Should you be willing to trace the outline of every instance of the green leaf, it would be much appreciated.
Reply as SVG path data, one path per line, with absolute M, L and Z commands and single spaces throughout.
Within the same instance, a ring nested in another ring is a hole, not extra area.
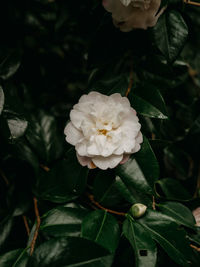
M 29 254 L 27 253 L 27 249 L 24 249 L 18 257 L 12 267 L 27 267 L 27 265 L 29 258 Z
M 31 115 L 30 122 L 26 135 L 26 137 L 31 145 L 43 162 L 44 163 L 49 163 L 59 158 L 62 152 L 62 140 L 57 131 L 57 128 L 55 118 L 45 112 L 40 110 L 38 114 L 36 115 Z
M 95 178 L 93 188 L 93 192 L 95 200 L 96 200 L 101 204 L 107 207 L 111 207 L 115 206 L 120 203 L 123 199 L 118 189 L 117 188 L 115 177 L 115 173 L 111 170 L 112 171 L 100 171 L 96 177 Z
M 165 178 L 156 182 L 155 187 L 157 193 L 160 197 L 164 197 L 170 200 L 186 201 L 192 199 L 192 197 L 188 191 L 182 185 L 179 181 L 171 178 Z
M 0 63 L 0 77 L 4 80 L 8 79 L 9 78 L 15 74 L 18 69 L 20 65 L 20 55 L 19 51 L 14 51 L 5 56 Z
M 200 245 L 200 227 L 196 227 L 196 229 L 195 233 L 192 232 L 188 234 L 188 237 L 190 241 L 194 243 L 199 247 Z
M 82 235 L 83 237 L 94 241 L 101 245 L 107 249 L 112 253 L 115 251 L 118 245 L 120 235 L 119 226 L 117 220 L 111 215 L 105 211 L 100 210 L 96 210 L 87 215 L 84 219 L 82 225 Z
M 144 100 L 140 97 L 136 95 L 132 95 L 134 94 L 132 92 L 129 97 L 131 105 L 138 113 L 144 116 L 150 117 L 153 118 L 163 119 L 167 119 L 167 116 L 166 116 L 150 103 Z
M 40 228 L 40 230 L 50 236 L 58 237 L 75 236 L 80 236 L 81 230 L 81 224 L 88 211 L 83 209 L 78 208 L 62 207 L 58 207 L 56 208 L 51 210 L 42 217 L 42 222 Z
M 166 252 L 175 262 L 181 266 L 190 266 L 190 260 L 191 250 L 190 245 L 186 237 L 186 232 L 182 229 L 178 228 L 178 225 L 174 221 L 174 219 L 160 212 L 154 211 L 148 209 L 144 217 L 140 218 L 138 221 L 150 234 L 155 241 L 159 243 Z
M 72 200 L 76 198 L 84 192 L 87 182 L 88 168 L 84 167 L 84 168 L 78 163 L 74 149 L 70 149 L 66 154 L 67 158 L 57 162 L 50 170 L 49 172 L 41 172 L 41 174 L 38 178 L 36 193 L 40 197 L 49 201 L 57 203 L 61 203 Z
M 11 215 L 9 215 L 3 219 L 0 223 L 0 234 L 1 232 L 0 239 L 0 248 L 2 247 L 4 243 L 7 239 L 11 231 L 13 224 L 13 219 Z
M 0 114 L 1 114 L 3 109 L 5 97 L 4 98 L 4 93 L 2 88 L 0 85 Z
M 28 126 L 28 122 L 25 120 L 21 118 L 17 117 L 13 117 L 7 120 L 9 129 L 10 129 L 11 137 L 12 139 L 16 139 L 24 135 L 25 132 Z
M 121 165 L 119 165 L 116 169 L 116 173 L 124 182 L 128 187 L 132 187 L 136 190 L 149 194 L 153 194 L 154 183 L 155 183 L 159 176 L 159 165 L 147 139 L 144 136 L 144 140 L 141 147 L 141 150 L 131 157 L 125 164 Z
M 152 267 L 156 266 L 157 254 L 157 248 L 155 243 L 148 231 L 135 221 L 132 220 L 134 219 L 129 218 L 124 221 L 123 226 L 123 233 L 127 239 L 128 239 L 132 246 L 135 254 L 136 262 L 136 267 Z
M 21 139 L 20 141 L 19 139 L 17 143 L 12 146 L 12 151 L 15 157 L 19 159 L 29 163 L 33 168 L 36 173 L 38 172 L 39 168 L 39 164 L 38 159 L 34 153 L 29 146 L 25 139 Z
M 77 237 L 69 237 L 67 238 L 55 238 L 43 243 L 37 248 L 35 250 L 32 257 L 28 263 L 28 267 L 46 267 L 65 266 L 70 267 L 81 266 L 94 267 L 92 266 L 99 267 L 111 267 L 113 259 L 113 255 L 109 255 L 108 251 L 92 241 Z
M 178 56 L 186 41 L 188 34 L 188 28 L 183 18 L 180 13 L 174 10 L 173 10 L 166 12 L 162 15 L 158 21 L 157 25 L 153 28 L 153 32 L 154 40 L 156 45 L 169 62 L 173 62 Z
M 129 187 L 127 187 L 119 176 L 117 176 L 116 179 L 116 186 L 118 190 L 124 198 L 126 200 L 130 203 L 133 204 L 139 202 L 135 199 L 135 195 L 133 195 L 129 189 Z
M 128 86 L 128 80 L 126 76 L 125 75 L 121 75 L 119 76 L 113 77 L 105 80 L 101 80 L 93 83 L 90 87 L 91 88 L 90 91 L 97 91 L 103 94 L 110 95 L 115 93 L 119 93 L 123 96 L 125 96 Z
M 186 180 L 188 176 L 191 171 L 191 156 L 184 151 L 172 144 L 164 149 L 165 159 L 166 162 L 169 169 L 173 170 L 173 173 L 175 173 L 177 177 L 184 180 L 185 178 Z M 185 113 L 184 114 L 185 116 Z
M 183 225 L 192 229 L 193 229 L 197 228 L 195 226 L 196 223 L 191 211 L 185 206 L 180 203 L 174 202 L 164 202 L 166 203 L 159 204 L 157 205 L 162 212 L 163 213 L 173 218 L 177 224 L 179 224 Z
M 6 253 L 0 256 L 0 266 L 3 267 L 13 267 L 13 265 L 16 266 L 14 265 L 16 261 L 16 260 L 21 254 L 23 250 L 24 249 L 15 249 L 17 250 L 13 250 Z
M 26 252 L 28 250 L 21 249 L 17 249 L 15 250 L 14 250 L 7 252 L 4 254 L 0 256 L 0 266 L 3 267 L 25 267 L 28 265 L 26 265 L 28 260 L 28 256 Z
M 139 114 L 149 117 L 154 118 L 163 119 L 167 119 L 167 112 L 163 97 L 162 96 L 157 88 L 149 83 L 140 83 L 136 85 L 135 84 L 128 96 L 132 106 Z

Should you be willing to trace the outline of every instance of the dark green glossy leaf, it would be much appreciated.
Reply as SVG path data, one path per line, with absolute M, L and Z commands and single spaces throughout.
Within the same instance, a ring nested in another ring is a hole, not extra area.
M 4 243 L 7 239 L 11 231 L 13 224 L 13 219 L 11 215 L 9 215 L 3 219 L 0 224 L 0 234 L 1 232 L 0 239 L 0 248 L 2 247 Z
M 175 202 L 165 202 L 167 203 L 158 204 L 159 210 L 163 211 L 161 212 L 173 218 L 177 224 L 180 224 L 188 227 L 192 229 L 196 229 L 195 224 L 196 223 L 191 211 L 185 206 L 179 203 Z
M 189 240 L 199 247 L 200 245 L 200 227 L 196 227 L 196 229 L 195 233 L 192 233 L 192 232 L 188 234 L 188 236 Z
M 177 200 L 186 201 L 192 198 L 192 197 L 185 187 L 183 187 L 181 183 L 177 180 L 170 178 L 165 178 L 156 182 L 156 186 L 155 186 L 157 194 L 162 197 L 164 197 L 168 199 L 169 200 Z
M 170 145 L 170 146 L 164 149 L 165 156 L 165 160 L 167 165 L 167 168 L 174 174 L 175 173 L 178 178 L 183 180 L 188 178 L 187 177 L 190 175 L 191 169 L 191 157 L 184 151 L 174 145 Z
M 33 168 L 36 173 L 38 172 L 39 168 L 39 164 L 38 159 L 34 152 L 31 149 L 26 141 L 27 140 L 21 139 L 12 146 L 14 156 L 19 159 L 29 163 Z
M 42 171 L 40 177 L 38 177 L 38 181 L 36 190 L 38 195 L 42 198 L 49 200 L 56 203 L 61 203 L 72 200 L 76 198 L 85 191 L 85 187 L 87 182 L 88 168 L 84 167 L 84 168 L 78 163 L 75 152 L 72 148 L 66 155 L 68 157 L 58 162 L 51 168 L 49 172 Z
M 14 267 L 27 267 L 27 265 L 29 258 L 29 254 L 27 253 L 27 249 L 23 250 L 16 260 L 15 263 L 11 266 Z
M 167 119 L 167 116 L 166 116 L 150 103 L 140 97 L 136 95 L 131 96 L 131 94 L 129 97 L 131 104 L 132 107 L 140 114 L 144 116 L 150 117 L 153 118 L 163 119 Z
M 132 107 L 140 114 L 148 117 L 162 119 L 167 119 L 168 114 L 166 108 L 163 97 L 162 96 L 157 88 L 149 83 L 139 83 L 134 86 L 128 96 L 130 100 Z
M 174 10 L 170 10 L 172 11 L 166 12 L 160 17 L 160 18 L 157 24 L 153 29 L 154 40 L 155 40 L 156 45 L 169 62 L 171 62 L 175 60 L 179 54 L 185 43 L 188 35 L 188 28 L 183 18 L 180 13 Z
M 82 238 L 74 237 L 70 237 L 66 238 L 56 238 L 46 242 L 42 243 L 35 251 L 27 266 L 30 267 L 52 267 L 59 266 L 59 267 L 63 266 L 73 267 L 77 266 L 100 267 L 109 267 L 112 265 L 113 255 L 109 255 L 109 253 L 103 248 L 97 244 L 91 241 Z
M 186 232 L 182 229 L 178 228 L 178 225 L 174 221 L 174 219 L 160 212 L 154 211 L 148 209 L 144 217 L 140 218 L 138 221 L 150 234 L 155 241 L 159 243 L 166 252 L 175 262 L 181 266 L 190 266 L 190 261 L 191 249 L 188 241 L 186 238 Z
M 58 207 L 56 208 L 51 210 L 46 214 L 42 217 L 42 222 L 40 228 L 43 232 L 50 236 L 60 237 L 71 236 L 80 236 L 81 230 L 81 224 L 84 218 L 88 212 L 87 210 L 75 208 L 65 207 Z
M 26 120 L 16 117 L 12 117 L 14 118 L 11 118 L 7 120 L 9 129 L 10 129 L 11 137 L 12 139 L 16 139 L 24 135 L 25 132 L 28 126 L 28 122 Z
M 0 85 L 0 114 L 1 114 L 3 109 L 4 103 L 4 93 L 2 88 Z
M 0 77 L 5 80 L 9 78 L 13 75 L 15 74 L 15 73 L 18 69 L 20 65 L 20 55 L 19 51 L 14 51 L 5 56 L 0 63 Z
M 116 174 L 123 180 L 126 185 L 134 188 L 139 191 L 149 194 L 152 194 L 155 181 L 158 179 L 159 175 L 159 168 L 158 163 L 154 154 L 147 139 L 144 136 L 144 140 L 141 147 L 141 150 L 134 155 L 129 159 L 127 163 L 121 165 L 116 168 Z
M 116 174 L 111 171 L 107 171 L 105 172 L 101 170 L 95 178 L 93 188 L 93 192 L 95 199 L 96 200 L 104 206 L 109 207 L 110 207 L 114 206 L 118 204 L 123 200 L 120 193 L 119 192 L 116 184 L 115 175 Z
M 104 94 L 109 95 L 116 93 L 120 93 L 123 96 L 125 96 L 128 86 L 128 80 L 126 76 L 124 75 L 120 75 L 122 76 L 118 76 L 110 78 L 105 80 L 101 80 L 96 82 L 89 86 L 91 87 L 90 91 L 97 91 Z
M 131 192 L 127 186 L 123 183 L 122 179 L 118 176 L 116 178 L 116 186 L 119 191 L 124 198 L 126 200 L 130 203 L 133 204 L 138 202 L 135 198 L 135 197 Z
M 132 246 L 135 254 L 136 262 L 136 267 L 152 267 L 156 266 L 157 254 L 157 248 L 155 243 L 148 231 L 142 227 L 142 226 L 132 219 L 130 218 L 129 218 L 124 221 L 123 226 L 123 233 L 127 239 L 128 239 Z
M 92 240 L 101 245 L 107 249 L 112 253 L 115 251 L 118 245 L 120 234 L 119 226 L 117 220 L 111 215 L 105 211 L 99 210 L 92 212 L 86 216 L 83 221 L 82 226 L 82 236 L 85 238 Z
M 57 131 L 57 128 L 55 118 L 48 114 L 43 111 L 39 111 L 39 112 L 36 116 L 32 115 L 30 120 L 30 124 L 26 134 L 26 137 L 31 145 L 43 162 L 44 163 L 48 163 L 52 161 L 52 160 L 56 160 L 61 155 L 62 151 L 62 140 Z
M 15 249 L 17 250 L 13 250 L 6 253 L 0 256 L 0 266 L 3 267 L 12 267 L 16 266 L 20 267 L 20 265 L 17 265 L 15 264 L 17 259 L 18 259 L 23 251 L 23 249 Z
M 1 128 L 0 132 L 2 141 L 4 140 L 4 144 L 9 142 L 11 134 L 8 125 L 6 118 L 5 118 L 2 116 L 0 116 L 0 128 Z
M 200 117 L 199 115 L 193 123 L 190 129 L 189 134 L 193 135 L 198 134 L 200 133 Z

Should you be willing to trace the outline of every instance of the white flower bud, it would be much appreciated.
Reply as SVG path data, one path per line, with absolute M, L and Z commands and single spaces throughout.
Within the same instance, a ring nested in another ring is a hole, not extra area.
M 130 211 L 133 217 L 135 218 L 139 218 L 145 214 L 147 207 L 146 205 L 140 203 L 136 203 L 138 204 L 134 204 L 131 208 Z

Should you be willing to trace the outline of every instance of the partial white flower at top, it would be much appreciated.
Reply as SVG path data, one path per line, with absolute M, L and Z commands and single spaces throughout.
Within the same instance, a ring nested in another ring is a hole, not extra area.
M 197 207 L 194 211 L 193 209 L 193 213 L 192 211 L 194 217 L 196 221 L 196 226 L 200 226 L 200 207 Z
M 103 170 L 116 167 L 119 163 L 123 164 L 128 160 L 131 154 L 140 150 L 140 144 L 144 141 L 140 130 L 141 126 L 135 111 L 130 105 L 130 103 L 127 97 L 123 97 L 118 93 L 107 96 L 97 92 L 91 92 L 87 95 L 83 95 L 77 105 L 76 103 L 70 113 L 70 121 L 66 126 L 64 132 L 66 136 L 66 141 L 75 146 L 78 160 L 82 166 L 88 166 L 88 168 L 92 168 L 97 167 Z
M 161 0 L 103 0 L 102 4 L 103 4 L 104 8 L 109 12 L 112 13 L 113 23 L 119 29 L 124 32 L 128 32 L 134 29 L 147 29 L 148 27 L 152 27 L 156 25 L 158 19 L 165 9 L 165 7 L 161 8 L 161 10 L 159 10 L 161 2 Z

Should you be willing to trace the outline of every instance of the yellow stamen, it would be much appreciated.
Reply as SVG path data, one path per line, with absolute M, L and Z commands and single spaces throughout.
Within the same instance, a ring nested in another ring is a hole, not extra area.
M 105 129 L 101 129 L 97 131 L 99 132 L 98 133 L 106 136 L 106 135 L 108 131 Z

